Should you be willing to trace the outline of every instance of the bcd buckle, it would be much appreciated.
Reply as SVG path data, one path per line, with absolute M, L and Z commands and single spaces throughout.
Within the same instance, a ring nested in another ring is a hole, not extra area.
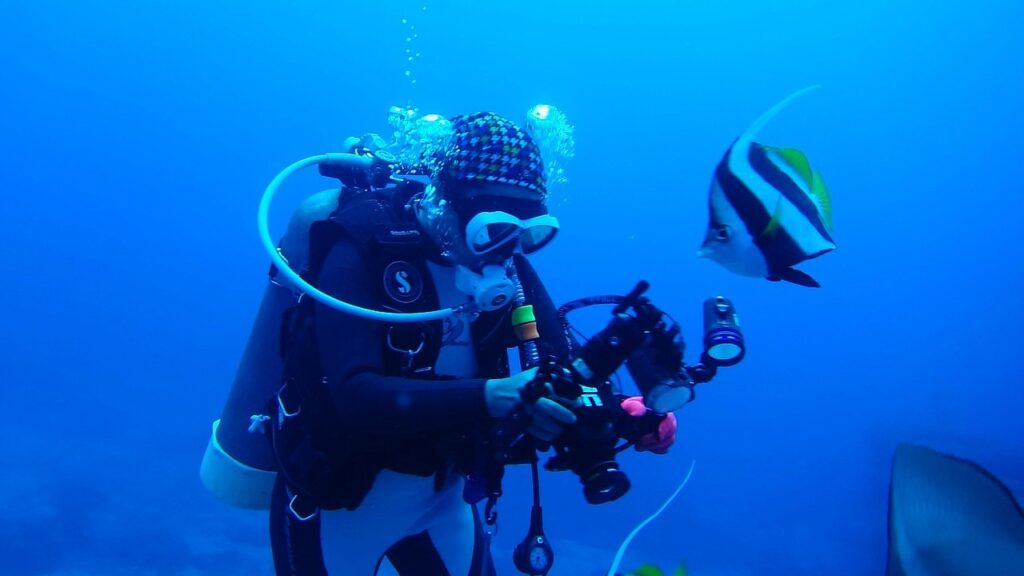
M 294 494 L 290 500 L 288 506 L 289 511 L 296 520 L 302 523 L 308 522 L 314 519 L 319 514 L 319 507 L 313 505 L 307 504 L 299 494 Z
M 393 338 L 395 326 L 393 325 L 388 327 L 387 338 L 387 345 L 390 350 L 399 354 L 402 356 L 401 373 L 404 377 L 410 372 L 414 359 L 423 349 L 426 342 L 426 336 L 421 329 L 418 333 L 418 343 L 415 347 L 406 349 L 396 345 Z
M 302 411 L 301 404 L 293 396 L 292 389 L 293 379 L 289 378 L 279 390 L 276 396 L 276 400 L 278 405 L 277 414 L 277 423 L 279 430 L 283 425 L 284 421 L 289 418 L 293 418 L 299 415 Z M 289 408 L 289 404 L 293 403 L 294 400 L 293 408 Z

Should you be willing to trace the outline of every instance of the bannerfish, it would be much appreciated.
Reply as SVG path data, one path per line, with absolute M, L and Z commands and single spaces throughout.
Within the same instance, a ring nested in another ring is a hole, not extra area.
M 741 275 L 766 278 L 772 281 L 785 280 L 802 286 L 819 287 L 819 283 L 805 273 L 795 269 L 795 265 L 833 250 L 837 247 L 831 236 L 831 199 L 820 174 L 812 169 L 805 155 L 797 149 L 769 147 L 753 141 L 757 133 L 780 111 L 796 98 L 819 87 L 811 86 L 789 96 L 762 115 L 730 146 L 714 172 L 709 194 L 709 225 L 698 255 L 716 261 L 727 269 Z
M 887 576 L 965 576 L 1024 575 L 1024 514 L 1010 490 L 992 474 L 975 463 L 938 452 L 930 448 L 909 444 L 900 444 L 893 457 L 889 496 L 889 547 Z

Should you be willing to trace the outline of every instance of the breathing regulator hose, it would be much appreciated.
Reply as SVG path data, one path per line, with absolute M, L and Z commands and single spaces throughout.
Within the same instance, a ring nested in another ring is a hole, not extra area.
M 399 323 L 414 323 L 442 319 L 466 311 L 465 307 L 440 309 L 435 311 L 402 313 L 380 311 L 361 307 L 338 299 L 314 287 L 294 271 L 275 245 L 269 229 L 269 213 L 272 200 L 278 189 L 285 180 L 297 172 L 310 166 L 322 164 L 337 164 L 356 169 L 369 169 L 374 161 L 372 157 L 346 153 L 325 153 L 300 160 L 290 165 L 280 172 L 268 185 L 260 201 L 258 213 L 258 228 L 262 244 L 273 264 L 290 285 L 324 305 L 341 312 L 376 321 Z

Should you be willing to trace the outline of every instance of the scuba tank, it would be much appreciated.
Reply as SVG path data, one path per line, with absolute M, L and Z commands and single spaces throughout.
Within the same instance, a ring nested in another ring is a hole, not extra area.
M 213 424 L 211 436 L 200 469 L 200 476 L 205 487 L 219 499 L 233 506 L 252 509 L 269 509 L 272 490 L 277 474 L 277 466 L 272 447 L 262 432 L 267 399 L 272 397 L 280 387 L 283 364 L 280 345 L 282 316 L 296 301 L 296 292 L 283 282 L 279 283 L 272 272 L 221 416 Z M 324 191 L 307 198 L 294 213 L 280 244 L 281 252 L 289 256 L 288 262 L 294 270 L 305 269 L 308 260 L 310 227 L 315 222 L 327 218 L 337 205 L 340 189 Z
M 284 170 L 270 183 L 261 200 L 259 214 L 260 236 L 273 264 L 268 284 L 221 417 L 214 422 L 211 437 L 200 468 L 200 476 L 207 489 L 224 502 L 241 508 L 268 509 L 278 469 L 274 448 L 263 432 L 271 417 L 265 415 L 268 400 L 276 396 L 281 387 L 284 368 L 282 344 L 283 317 L 302 294 L 340 311 L 379 321 L 408 323 L 443 318 L 457 313 L 456 308 L 423 312 L 398 312 L 367 309 L 339 300 L 321 292 L 302 278 L 301 273 L 310 266 L 311 233 L 315 223 L 329 219 L 337 208 L 347 188 L 381 189 L 397 181 L 392 177 L 393 161 L 384 152 L 358 148 L 359 139 L 348 139 L 345 146 L 352 152 L 323 154 L 298 161 Z M 267 220 L 270 202 L 280 184 L 299 169 L 317 165 L 321 175 L 341 180 L 342 187 L 321 192 L 306 199 L 293 214 L 285 234 L 277 245 L 273 245 Z

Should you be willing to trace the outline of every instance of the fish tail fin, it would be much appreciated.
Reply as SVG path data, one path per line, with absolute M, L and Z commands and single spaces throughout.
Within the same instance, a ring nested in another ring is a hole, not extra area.
M 819 172 L 814 170 L 813 177 L 813 181 L 811 187 L 811 193 L 815 200 L 823 219 L 825 225 L 830 234 L 833 230 L 832 217 L 832 201 L 828 190 Z
M 748 128 L 739 138 L 736 143 L 735 147 L 744 149 L 749 147 L 752 143 L 757 134 L 769 121 L 794 100 L 807 93 L 822 87 L 819 85 L 812 85 L 791 94 L 764 113 L 752 124 Z
M 805 287 L 818 288 L 822 286 L 809 275 L 801 271 L 790 267 L 776 271 L 766 279 L 776 282 L 782 280 Z

